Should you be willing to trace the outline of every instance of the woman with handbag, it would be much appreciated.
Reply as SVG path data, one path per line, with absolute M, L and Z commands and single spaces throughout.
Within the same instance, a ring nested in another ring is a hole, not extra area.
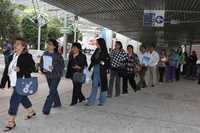
M 58 91 L 57 89 L 60 82 L 62 75 L 63 77 L 64 65 L 64 60 L 62 56 L 58 51 L 58 43 L 57 41 L 53 39 L 49 39 L 48 43 L 47 50 L 43 55 L 41 58 L 40 64 L 40 68 L 42 73 L 45 74 L 49 88 L 49 94 L 46 99 L 45 103 L 43 107 L 43 114 L 45 115 L 49 115 L 51 110 L 52 106 L 55 108 L 61 107 L 61 103 Z
M 6 132 L 11 130 L 16 126 L 16 122 L 15 121 L 18 110 L 20 103 L 24 106 L 27 112 L 27 120 L 32 118 L 32 117 L 36 115 L 36 114 L 32 108 L 32 104 L 28 97 L 29 96 L 25 96 L 18 94 L 16 88 L 17 80 L 23 78 L 29 78 L 31 77 L 31 73 L 35 71 L 35 64 L 33 60 L 32 55 L 28 53 L 27 45 L 23 38 L 17 38 L 15 42 L 15 51 L 9 66 L 8 70 L 8 74 L 10 79 L 11 85 L 14 89 L 13 88 L 13 93 L 10 100 L 10 105 L 9 110 L 8 112 L 9 116 L 6 127 L 5 127 L 4 131 Z
M 71 50 L 71 54 L 69 56 L 69 60 L 67 69 L 66 78 L 68 78 L 72 79 L 73 85 L 73 89 L 72 100 L 70 105 L 73 106 L 77 104 L 79 99 L 79 102 L 81 102 L 85 101 L 85 97 L 81 91 L 82 85 L 85 81 L 85 75 L 83 73 L 84 68 L 87 67 L 87 62 L 86 57 L 82 52 L 81 44 L 76 42 L 77 43 L 73 43 Z
M 102 106 L 106 104 L 107 93 L 108 89 L 107 71 L 108 69 L 110 64 L 110 60 L 106 45 L 105 40 L 102 38 L 100 38 L 95 41 L 97 42 L 96 44 L 97 48 L 91 58 L 91 63 L 88 69 L 90 71 L 93 67 L 92 85 L 92 87 L 90 95 L 88 99 L 87 106 L 91 106 L 95 104 L 96 102 L 96 98 L 98 90 L 99 86 L 100 87 L 100 91 L 99 106 Z

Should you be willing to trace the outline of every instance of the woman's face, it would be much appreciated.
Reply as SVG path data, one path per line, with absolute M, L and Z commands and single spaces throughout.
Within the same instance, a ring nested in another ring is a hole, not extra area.
M 14 47 L 15 48 L 15 52 L 22 52 L 23 51 L 25 47 L 22 45 L 22 41 L 18 40 L 16 40 Z
M 133 49 L 129 47 L 130 48 L 127 48 L 128 53 L 131 54 L 133 53 Z
M 75 54 L 79 53 L 79 49 L 76 47 L 72 47 L 72 53 Z
M 48 51 L 54 51 L 55 47 L 51 41 L 49 41 L 47 47 Z
M 121 48 L 121 46 L 117 43 L 116 42 L 115 48 L 118 50 L 122 49 Z

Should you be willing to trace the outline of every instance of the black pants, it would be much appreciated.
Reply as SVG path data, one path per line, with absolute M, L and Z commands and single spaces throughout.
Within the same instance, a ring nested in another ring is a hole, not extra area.
M 82 83 L 73 82 L 73 89 L 72 100 L 71 104 L 75 104 L 79 101 L 77 100 L 81 101 L 85 100 L 85 98 L 81 90 L 82 86 Z
M 6 69 L 5 67 L 3 74 L 0 85 L 0 88 L 5 88 L 7 81 L 8 83 L 8 88 L 10 88 L 10 80 L 8 74 L 8 69 L 6 65 Z
M 180 75 L 181 63 L 180 65 L 179 63 L 178 68 L 176 68 L 176 81 L 179 81 L 180 79 Z
M 127 76 L 124 76 L 123 79 L 123 93 L 128 93 L 128 80 L 131 86 L 136 93 L 137 89 L 137 88 L 135 80 L 135 75 L 133 74 L 127 74 Z
M 165 67 L 159 67 L 159 82 L 164 82 L 165 69 Z

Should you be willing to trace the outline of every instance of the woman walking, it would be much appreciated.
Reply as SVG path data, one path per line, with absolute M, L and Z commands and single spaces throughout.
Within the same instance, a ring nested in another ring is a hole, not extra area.
M 99 86 L 100 87 L 100 91 L 99 106 L 102 106 L 106 104 L 107 93 L 108 87 L 107 75 L 107 71 L 109 66 L 109 62 L 110 60 L 106 45 L 105 40 L 102 38 L 100 38 L 96 40 L 97 42 L 96 44 L 97 48 L 91 58 L 91 63 L 88 70 L 90 71 L 93 67 L 92 87 L 91 93 L 88 99 L 87 105 L 90 106 L 94 105 L 96 102 L 96 98 L 98 90 Z
M 57 41 L 53 39 L 49 39 L 48 43 L 47 50 L 43 55 L 40 62 L 41 62 L 40 66 L 41 70 L 41 72 L 45 74 L 49 88 L 49 94 L 46 99 L 45 103 L 43 107 L 43 114 L 45 115 L 49 115 L 53 104 L 53 107 L 58 108 L 56 107 L 61 107 L 61 103 L 57 88 L 61 79 L 62 75 L 63 77 L 64 64 L 64 60 L 61 54 L 58 53 L 58 43 Z M 48 68 L 44 67 L 46 66 L 44 65 L 49 63 L 49 59 L 51 63 L 49 64 Z
M 83 82 L 81 81 L 77 81 L 73 78 L 77 73 L 81 75 L 82 73 L 83 75 L 83 71 L 86 66 L 87 68 L 87 62 L 86 57 L 82 52 L 81 44 L 79 43 L 73 43 L 71 51 L 71 54 L 69 56 L 69 60 L 67 70 L 66 78 L 68 78 L 72 79 L 73 84 L 73 88 L 72 101 L 70 105 L 72 106 L 77 104 L 79 99 L 79 102 L 81 102 L 85 101 L 85 98 L 81 90 Z
M 20 38 L 17 38 L 15 42 L 15 51 L 13 56 L 12 57 L 10 64 L 8 68 L 8 74 L 10 79 L 11 85 L 13 88 L 13 93 L 10 100 L 10 104 L 9 111 L 8 110 L 9 117 L 7 123 L 7 124 L 4 130 L 5 132 L 8 131 L 12 130 L 16 125 L 16 118 L 18 111 L 18 110 L 20 103 L 23 105 L 26 110 L 27 114 L 27 120 L 32 118 L 32 117 L 36 115 L 36 114 L 32 108 L 32 104 L 28 97 L 26 96 L 19 95 L 16 91 L 15 88 L 17 80 L 17 79 L 25 77 L 25 78 L 29 78 L 31 77 L 31 73 L 35 71 L 35 64 L 33 60 L 32 55 L 28 53 L 27 45 L 24 39 Z

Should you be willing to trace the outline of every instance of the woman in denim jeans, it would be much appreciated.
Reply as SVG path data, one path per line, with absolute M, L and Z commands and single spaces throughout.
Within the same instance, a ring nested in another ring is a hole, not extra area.
M 11 130 L 16 126 L 16 122 L 15 121 L 20 103 L 23 105 L 26 110 L 27 114 L 26 120 L 30 119 L 34 116 L 36 115 L 36 114 L 32 108 L 32 104 L 28 96 L 24 96 L 20 95 L 16 92 L 15 88 L 17 81 L 17 79 L 25 77 L 25 78 L 29 78 L 31 77 L 31 73 L 35 71 L 35 63 L 33 60 L 32 55 L 28 53 L 27 45 L 24 39 L 22 38 L 17 38 L 15 42 L 15 51 L 11 58 L 12 58 L 9 65 L 7 66 L 8 72 L 9 77 L 11 82 L 11 86 L 13 87 L 13 92 L 10 101 L 10 105 L 9 110 L 8 112 L 9 116 L 6 127 L 5 127 L 4 131 L 6 132 Z
M 53 39 L 49 39 L 47 49 L 46 53 L 45 51 L 41 59 L 40 64 L 41 72 L 45 74 L 49 88 L 49 94 L 46 99 L 45 103 L 43 107 L 43 114 L 45 115 L 49 115 L 50 112 L 53 105 L 54 108 L 61 107 L 61 103 L 58 91 L 58 86 L 62 76 L 63 76 L 64 64 L 64 60 L 62 56 L 58 51 L 58 43 L 57 41 Z M 44 68 L 43 63 L 44 65 L 44 59 L 43 61 L 44 56 L 51 58 L 52 58 L 52 66 L 49 66 L 49 68 Z
M 97 91 L 98 93 L 98 89 L 100 86 L 100 93 L 99 104 L 97 105 L 101 106 L 105 105 L 107 96 L 108 85 L 107 76 L 107 72 L 109 64 L 110 59 L 109 56 L 106 45 L 105 41 L 103 38 L 99 38 L 98 40 L 97 38 L 97 42 L 96 44 L 97 48 L 91 58 L 91 63 L 88 70 L 90 71 L 93 67 L 92 85 L 92 88 L 91 93 L 88 99 L 88 101 L 86 105 L 89 106 L 95 105 L 96 101 Z

